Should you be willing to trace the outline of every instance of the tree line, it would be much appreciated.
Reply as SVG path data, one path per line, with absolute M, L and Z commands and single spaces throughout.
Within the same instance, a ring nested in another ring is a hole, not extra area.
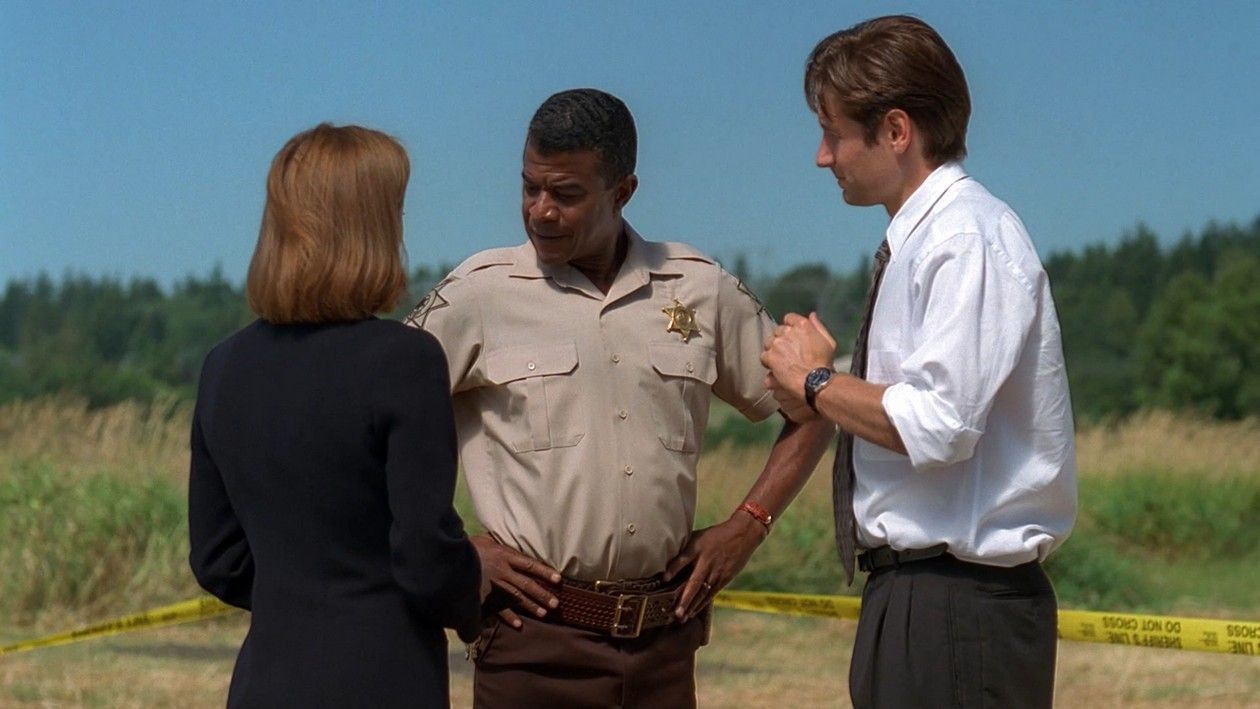
M 1260 220 L 1245 226 L 1213 223 L 1166 246 L 1141 224 L 1112 245 L 1100 244 L 1050 255 L 1045 261 L 1061 323 L 1074 409 L 1081 420 L 1123 415 L 1140 408 L 1192 409 L 1213 417 L 1231 419 L 1260 414 Z M 94 406 L 130 399 L 193 396 L 202 358 L 213 344 L 253 319 L 241 288 L 216 268 L 206 277 L 189 276 L 165 289 L 153 278 L 122 279 L 68 274 L 56 282 L 46 275 L 9 281 L 0 297 L 0 402 L 61 394 L 86 398 Z M 775 275 L 751 272 L 746 258 L 738 255 L 727 267 L 751 286 L 772 314 L 818 311 L 842 343 L 851 343 L 859 323 L 869 279 L 869 261 L 846 272 L 834 272 L 824 263 L 805 264 Z M 400 317 L 450 269 L 446 266 L 421 266 L 410 273 L 410 298 L 391 316 Z

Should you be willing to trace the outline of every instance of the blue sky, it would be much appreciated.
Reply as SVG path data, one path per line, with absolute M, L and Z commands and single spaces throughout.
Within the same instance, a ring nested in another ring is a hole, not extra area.
M 801 98 L 802 62 L 820 37 L 872 15 L 911 11 L 934 25 L 950 43 L 968 75 L 974 99 L 967 168 L 1021 213 L 1042 253 L 1116 239 L 1143 220 L 1168 242 L 1213 220 L 1249 222 L 1260 213 L 1260 2 L 909 2 L 640 2 L 182 3 L 0 2 L 0 282 L 45 272 L 155 276 L 165 283 L 221 265 L 230 279 L 242 281 L 257 233 L 268 162 L 289 136 L 323 120 L 359 123 L 389 131 L 407 144 L 414 165 L 405 218 L 411 263 L 454 264 L 478 249 L 520 243 L 519 170 L 524 129 L 536 105 L 556 90 L 591 85 L 621 95 L 636 116 L 640 132 L 639 191 L 625 214 L 648 238 L 687 241 L 726 260 L 743 251 L 763 273 L 814 260 L 847 270 L 878 243 L 888 218 L 880 210 L 847 207 L 827 174 L 812 166 L 818 127 Z

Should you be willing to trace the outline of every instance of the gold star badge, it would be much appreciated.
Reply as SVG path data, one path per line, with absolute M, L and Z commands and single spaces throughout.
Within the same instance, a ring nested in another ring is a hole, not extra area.
M 669 322 L 666 328 L 666 332 L 676 332 L 680 334 L 683 342 L 688 342 L 691 335 L 700 333 L 695 322 L 695 309 L 684 306 L 678 299 L 674 297 L 673 305 L 662 309 L 663 313 L 669 316 Z

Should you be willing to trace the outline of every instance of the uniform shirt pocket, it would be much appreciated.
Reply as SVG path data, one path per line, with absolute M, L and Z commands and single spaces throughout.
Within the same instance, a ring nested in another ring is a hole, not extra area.
M 659 431 L 657 436 L 667 449 L 685 453 L 692 453 L 698 450 L 701 436 L 698 424 L 706 420 L 712 383 L 717 379 L 716 352 L 706 346 L 676 343 L 649 343 L 649 357 L 653 368 L 660 377 L 657 392 L 650 392 L 653 396 L 652 407 Z
M 584 436 L 580 429 L 581 416 L 576 407 L 577 398 L 572 375 L 579 365 L 576 345 L 571 342 L 544 346 L 530 345 L 499 348 L 486 355 L 486 374 L 506 404 L 506 418 L 512 427 L 508 442 L 517 453 L 575 446 Z

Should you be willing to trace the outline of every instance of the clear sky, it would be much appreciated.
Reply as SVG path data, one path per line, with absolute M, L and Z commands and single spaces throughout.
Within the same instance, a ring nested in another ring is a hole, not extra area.
M 361 123 L 399 136 L 414 161 L 405 217 L 411 264 L 452 264 L 483 248 L 520 243 L 519 172 L 524 128 L 537 105 L 554 91 L 588 85 L 624 98 L 639 122 L 641 187 L 625 214 L 647 238 L 687 241 L 726 260 L 743 251 L 762 273 L 816 260 L 847 270 L 878 243 L 888 218 L 879 209 L 844 206 L 832 178 L 812 165 L 819 131 L 801 96 L 803 62 L 820 37 L 873 15 L 909 11 L 932 23 L 950 43 L 968 75 L 974 100 L 967 169 L 1020 212 L 1043 253 L 1117 239 L 1142 220 L 1168 242 L 1213 220 L 1251 222 L 1260 210 L 1260 2 L 1177 2 L 681 2 L 68 2 L 0 1 L 0 281 L 46 272 L 155 276 L 165 283 L 221 265 L 230 279 L 241 282 L 255 241 L 268 162 L 290 136 L 321 121 Z

